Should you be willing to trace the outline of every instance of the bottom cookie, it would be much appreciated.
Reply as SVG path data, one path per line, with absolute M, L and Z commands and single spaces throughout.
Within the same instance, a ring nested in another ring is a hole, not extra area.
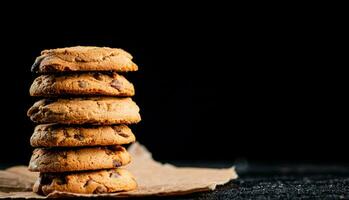
M 76 193 L 91 194 L 109 193 L 133 190 L 137 188 L 137 184 L 132 174 L 126 170 L 118 168 L 118 169 L 103 170 L 82 172 L 60 173 L 41 173 L 40 176 L 36 182 L 33 187 L 33 191 L 39 194 L 47 195 L 55 191 Z

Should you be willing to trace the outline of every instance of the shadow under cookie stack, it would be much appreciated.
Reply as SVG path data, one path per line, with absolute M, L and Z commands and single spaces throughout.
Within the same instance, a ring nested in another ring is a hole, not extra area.
M 33 122 L 38 123 L 31 138 L 31 145 L 36 148 L 33 152 L 29 165 L 29 171 L 40 172 L 40 176 L 33 188 L 34 192 L 47 195 L 55 191 L 90 194 L 95 193 L 105 193 L 134 190 L 137 186 L 135 179 L 127 170 L 122 168 L 131 161 L 131 157 L 122 145 L 130 143 L 135 141 L 135 137 L 128 125 L 141 121 L 138 105 L 129 98 L 134 95 L 134 87 L 126 78 L 118 73 L 123 72 L 138 71 L 138 66 L 132 62 L 132 55 L 120 49 L 101 47 L 83 47 L 79 46 L 66 48 L 47 50 L 42 51 L 32 67 L 32 71 L 40 75 L 34 81 L 30 89 L 31 96 L 45 98 L 38 101 L 29 109 L 27 114 Z

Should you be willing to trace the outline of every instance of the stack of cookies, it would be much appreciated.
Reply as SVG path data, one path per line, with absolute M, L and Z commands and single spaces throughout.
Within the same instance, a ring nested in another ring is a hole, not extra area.
M 28 111 L 28 115 L 33 122 L 38 123 L 31 138 L 31 145 L 36 148 L 33 153 L 29 166 L 30 171 L 40 172 L 40 176 L 33 188 L 34 192 L 46 195 L 54 191 L 78 193 L 104 193 L 133 190 L 138 186 L 132 174 L 121 167 L 131 162 L 131 158 L 125 148 L 121 146 L 135 141 L 135 137 L 128 125 L 141 121 L 138 105 L 129 98 L 134 95 L 134 87 L 126 78 L 118 73 L 123 72 L 135 71 L 139 68 L 132 61 L 132 55 L 120 49 L 101 47 L 75 47 L 47 50 L 42 51 L 32 67 L 32 71 L 40 75 L 34 81 L 30 89 L 31 96 L 44 98 L 35 103 Z

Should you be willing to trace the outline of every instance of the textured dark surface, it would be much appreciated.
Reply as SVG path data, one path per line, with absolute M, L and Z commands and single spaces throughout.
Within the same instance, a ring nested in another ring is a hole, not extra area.
M 192 199 L 349 199 L 349 166 L 323 165 L 295 165 L 286 164 L 284 165 L 237 165 L 238 173 L 240 174 L 240 178 L 232 181 L 225 185 L 219 186 L 214 191 L 181 196 L 171 197 L 166 198 L 162 197 L 157 199 L 183 199 L 187 200 Z M 146 199 L 154 199 L 154 197 L 150 198 L 143 198 Z
M 322 199 L 327 198 L 332 198 L 336 199 L 343 198 L 349 198 L 349 178 L 345 177 L 328 175 L 293 176 L 292 176 L 265 176 L 259 177 L 249 176 L 243 177 L 228 184 L 220 187 L 215 191 L 208 193 L 197 194 L 183 198 L 184 199 L 190 199 L 194 198 L 209 199 L 213 198 L 224 199 L 284 199 L 307 198 L 311 199 L 316 198 Z

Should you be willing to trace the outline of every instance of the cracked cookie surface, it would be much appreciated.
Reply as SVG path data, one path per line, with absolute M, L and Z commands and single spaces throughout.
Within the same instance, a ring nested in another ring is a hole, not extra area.
M 60 173 L 41 173 L 40 176 L 34 185 L 33 191 L 37 193 L 47 195 L 55 191 L 77 193 L 92 194 L 107 193 L 125 191 L 133 190 L 137 188 L 137 184 L 133 175 L 128 171 L 124 169 L 111 169 L 109 170 L 103 170 L 84 172 Z
M 28 110 L 27 114 L 31 120 L 37 123 L 48 123 L 71 124 L 90 124 L 101 125 L 124 124 L 138 123 L 141 119 L 139 112 L 139 108 L 131 98 L 103 97 L 98 97 L 92 98 L 77 98 L 57 99 L 53 100 L 49 99 L 44 99 L 37 102 Z
M 104 126 L 67 126 L 56 124 L 43 124 L 35 127 L 33 135 L 31 137 L 30 142 L 33 147 L 67 147 L 90 146 L 97 146 L 118 145 L 127 144 L 135 141 L 135 137 L 131 130 L 128 126 L 124 125 Z
M 80 171 L 88 170 L 107 169 L 114 168 L 126 165 L 131 161 L 131 157 L 124 147 L 120 146 L 108 146 L 104 147 L 91 147 L 75 149 L 70 149 L 38 148 L 34 150 L 29 165 L 29 171 L 48 172 L 57 172 Z
M 50 97 L 70 95 L 72 96 L 79 95 L 88 96 L 92 95 L 99 96 L 133 96 L 135 92 L 133 84 L 128 81 L 125 77 L 114 72 L 108 73 L 103 73 L 96 72 L 92 73 L 66 74 L 52 75 L 42 75 L 36 78 L 33 82 L 30 88 L 30 95 L 33 96 Z
M 40 56 L 36 58 L 31 70 L 38 73 L 51 73 L 75 71 L 115 71 L 119 72 L 136 71 L 138 70 L 138 66 L 132 62 L 132 56 L 127 52 L 121 49 L 115 48 L 101 47 L 85 46 L 77 46 L 73 47 L 61 48 L 46 50 L 42 51 Z

